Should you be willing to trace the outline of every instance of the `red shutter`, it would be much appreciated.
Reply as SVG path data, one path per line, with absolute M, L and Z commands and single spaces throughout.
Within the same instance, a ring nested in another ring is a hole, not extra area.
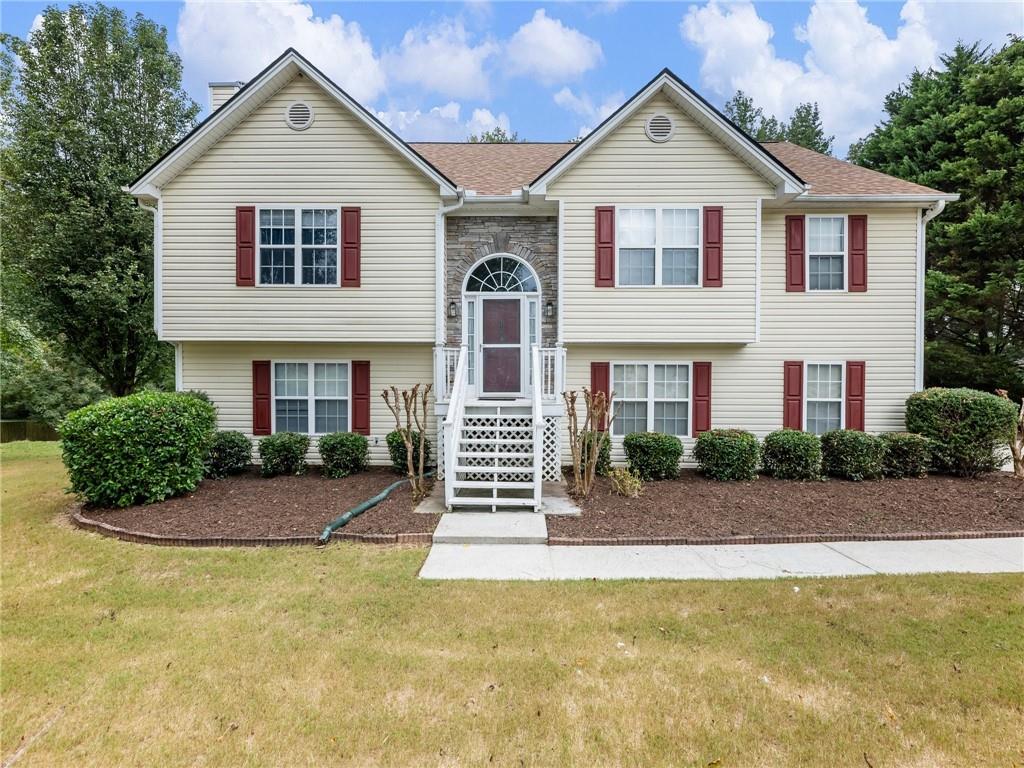
M 254 436 L 270 435 L 272 431 L 271 426 L 271 361 L 252 361 L 252 431 Z
M 785 217 L 786 255 L 786 292 L 805 292 L 805 217 L 801 215 L 790 215 Z
M 706 206 L 703 211 L 703 287 L 723 287 L 723 206 Z
M 350 431 L 366 435 L 370 435 L 370 361 L 352 361 L 352 422 Z
M 607 362 L 591 362 L 591 391 L 594 393 L 599 392 L 603 392 L 607 395 L 611 395 L 610 380 L 610 364 Z M 605 422 L 596 426 L 600 430 L 604 430 L 606 426 Z
M 712 362 L 693 362 L 693 429 L 692 434 L 696 435 L 711 429 L 711 382 Z
M 851 292 L 865 292 L 867 288 L 867 215 L 851 215 L 847 218 L 849 223 L 848 270 L 849 279 L 847 288 Z
M 256 210 L 254 206 L 237 206 L 236 214 L 236 286 L 255 286 L 255 260 Z
M 346 287 L 360 287 L 361 281 L 361 209 L 357 207 L 341 208 L 342 220 L 342 267 L 341 286 Z
M 615 210 L 613 206 L 595 207 L 595 287 L 614 287 L 615 281 Z
M 865 361 L 847 361 L 846 366 L 846 376 L 845 429 L 864 431 L 865 427 Z
M 784 365 L 784 403 L 783 428 L 802 430 L 803 426 L 802 408 L 803 404 L 803 361 L 786 361 Z

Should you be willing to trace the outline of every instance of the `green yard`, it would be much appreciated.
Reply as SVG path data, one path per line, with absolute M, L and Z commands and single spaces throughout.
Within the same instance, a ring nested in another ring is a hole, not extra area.
M 791 765 L 908 766 L 1024 764 L 1024 587 L 1021 576 L 939 576 L 712 583 L 421 583 L 415 577 L 426 550 L 332 544 L 328 549 L 171 550 L 128 544 L 77 531 L 65 522 L 62 467 L 56 445 L 16 443 L 2 448 L 2 761 L 35 736 L 15 765 L 222 766 L 257 765 Z

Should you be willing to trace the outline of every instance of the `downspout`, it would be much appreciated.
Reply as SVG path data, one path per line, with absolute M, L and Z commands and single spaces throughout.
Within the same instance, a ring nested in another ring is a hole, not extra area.
M 924 210 L 919 217 L 917 234 L 918 242 L 916 285 L 915 342 L 915 390 L 919 391 L 924 388 L 924 323 L 925 301 L 926 249 L 925 244 L 926 224 L 943 212 L 946 204 L 945 200 L 940 199 Z
M 462 207 L 465 202 L 465 191 L 462 187 L 457 187 L 457 201 L 450 206 L 438 208 L 435 219 L 435 348 L 441 348 L 446 344 L 445 321 L 446 314 L 445 310 L 446 296 L 445 286 L 446 282 L 446 256 L 445 219 L 446 215 Z
M 137 204 L 144 210 L 152 214 L 154 219 L 153 241 L 154 306 L 154 330 L 158 339 L 162 339 L 162 214 L 159 196 L 155 197 L 156 207 L 148 205 L 141 198 L 137 198 Z

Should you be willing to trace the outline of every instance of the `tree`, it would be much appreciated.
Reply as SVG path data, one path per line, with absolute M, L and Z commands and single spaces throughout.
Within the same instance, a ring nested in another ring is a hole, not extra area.
M 469 143 L 518 143 L 521 141 L 517 132 L 507 133 L 501 126 L 495 126 L 493 129 L 484 131 L 480 135 L 474 134 L 470 135 L 468 139 Z
M 978 45 L 957 45 L 951 54 L 942 57 L 943 70 L 915 71 L 907 81 L 885 99 L 886 118 L 866 138 L 851 147 L 850 159 L 858 164 L 945 191 L 959 192 L 962 197 L 929 225 L 927 245 L 926 380 L 931 386 L 968 386 L 990 392 L 997 388 L 1007 389 L 1015 401 L 1024 395 L 1024 40 L 1014 36 L 1007 45 L 994 54 Z
M 818 103 L 802 103 L 797 106 L 789 122 L 781 121 L 774 116 L 765 116 L 762 108 L 756 106 L 751 98 L 740 89 L 724 106 L 724 114 L 745 132 L 759 142 L 788 141 L 818 152 L 831 153 L 834 136 L 826 136 L 820 118 Z
M 4 34 L 2 41 L 7 73 L 18 62 L 12 76 L 2 77 L 6 141 L 0 157 L 2 176 L 4 286 L 6 308 L 28 321 L 34 332 L 56 344 L 94 371 L 111 394 L 124 395 L 165 372 L 171 356 L 169 345 L 158 343 L 152 328 L 152 219 L 121 190 L 193 126 L 199 108 L 181 88 L 181 60 L 168 50 L 165 29 L 139 15 L 129 20 L 122 11 L 99 4 L 45 9 L 41 24 L 24 40 Z
M 786 140 L 812 150 L 826 154 L 831 154 L 835 135 L 826 135 L 821 122 L 818 103 L 804 103 L 797 106 L 785 130 Z

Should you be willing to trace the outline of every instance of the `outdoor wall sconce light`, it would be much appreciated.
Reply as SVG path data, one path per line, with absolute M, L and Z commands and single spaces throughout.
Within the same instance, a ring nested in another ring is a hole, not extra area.
M 553 302 L 549 301 L 545 303 L 544 311 L 544 315 L 546 319 L 553 319 L 555 312 L 555 310 Z
M 457 302 L 451 301 L 448 306 L 448 317 L 454 319 L 458 317 L 458 307 Z

